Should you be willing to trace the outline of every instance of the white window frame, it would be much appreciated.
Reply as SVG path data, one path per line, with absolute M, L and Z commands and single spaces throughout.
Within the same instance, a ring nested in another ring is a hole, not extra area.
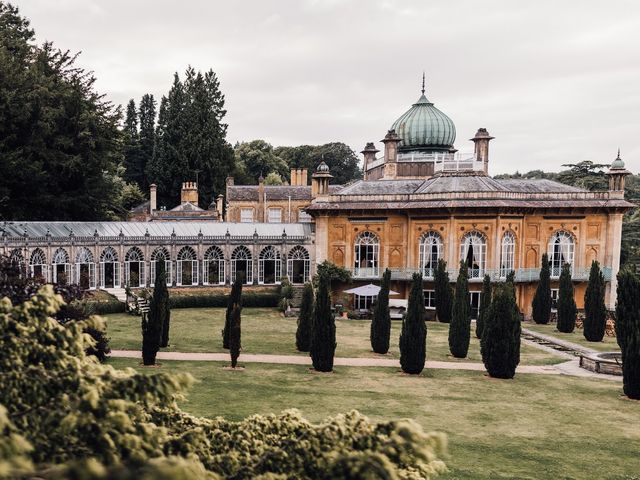
M 29 272 L 31 277 L 35 278 L 35 271 L 36 267 L 40 267 L 41 273 L 41 278 L 43 278 L 45 282 L 49 282 L 48 269 L 48 265 L 46 261 L 46 255 L 43 250 L 39 248 L 35 248 L 31 253 L 30 257 L 29 266 Z
M 225 282 L 225 266 L 224 255 L 221 249 L 217 246 L 211 246 L 205 253 L 203 263 L 203 272 L 202 270 L 203 285 L 223 285 Z M 210 264 L 214 264 L 214 269 L 217 262 L 218 278 L 218 283 L 210 283 Z
M 258 268 L 258 284 L 265 284 L 265 262 L 274 262 L 274 282 L 267 284 L 279 284 L 282 275 L 281 271 L 282 267 L 282 261 L 280 253 L 274 246 L 267 246 L 259 253 Z
M 165 260 L 166 284 L 167 288 L 168 287 L 172 286 L 172 268 L 173 264 L 170 258 L 170 254 L 167 248 L 163 247 L 158 247 L 151 253 L 149 286 L 152 287 L 155 285 L 156 269 L 156 261 L 158 260 L 158 256 L 162 256 Z
M 144 255 L 140 248 L 134 246 L 129 249 L 125 255 L 125 285 L 134 288 L 145 287 L 145 268 Z M 138 285 L 130 285 L 131 277 L 131 265 L 138 263 L 138 269 L 139 273 L 138 277 Z
M 178 253 L 176 267 L 176 286 L 198 286 L 198 263 L 196 250 L 189 246 L 184 246 Z M 191 283 L 187 284 L 183 284 L 183 267 L 190 264 L 191 268 Z
M 379 256 L 380 246 L 379 237 L 374 233 L 367 230 L 359 234 L 356 238 L 354 246 L 354 277 L 379 277 Z
M 107 288 L 105 282 L 106 282 L 105 267 L 108 264 L 113 264 L 113 269 L 114 283 L 113 288 L 121 288 L 120 268 L 120 264 L 118 260 L 118 256 L 116 251 L 113 247 L 109 246 L 102 251 L 100 258 L 100 284 L 101 288 Z
M 243 223 L 253 223 L 254 221 L 254 209 L 252 208 L 241 208 L 240 211 L 240 222 Z
M 282 208 L 276 207 L 270 207 L 267 209 L 268 217 L 268 223 L 282 223 Z
M 420 239 L 419 266 L 425 278 L 433 278 L 437 268 L 438 260 L 442 258 L 443 252 L 443 243 L 442 238 L 436 231 L 430 231 L 423 234 Z
M 61 247 L 57 248 L 52 257 L 52 283 L 58 283 L 58 271 L 57 267 L 62 264 L 63 270 L 66 277 L 66 284 L 69 285 L 72 283 L 71 274 L 70 276 L 71 271 L 68 252 L 64 248 Z
M 246 262 L 246 276 L 244 284 L 248 285 L 253 283 L 253 261 L 252 257 L 251 252 L 247 247 L 243 246 L 238 246 L 233 252 L 231 258 L 231 282 L 233 283 L 235 280 L 237 272 L 237 264 L 240 262 Z
M 89 278 L 89 289 L 96 289 L 96 264 L 94 260 L 93 253 L 86 247 L 81 247 L 76 254 L 75 268 L 76 272 L 76 278 L 78 285 L 80 284 L 83 265 L 87 265 L 88 272 Z
M 486 237 L 479 232 L 474 230 L 467 233 L 462 237 L 460 248 L 460 261 L 467 263 L 470 247 L 474 263 L 478 267 L 468 266 L 469 279 L 481 279 L 484 275 L 486 267 L 486 256 L 487 246 Z
M 562 270 L 563 265 L 567 263 L 571 265 L 571 273 L 573 274 L 574 259 L 575 251 L 575 239 L 572 234 L 564 230 L 559 230 L 553 234 L 549 242 L 548 251 L 548 258 L 549 256 L 551 278 L 559 278 Z
M 501 244 L 500 274 L 500 278 L 505 278 L 510 272 L 515 270 L 515 250 L 516 242 L 515 235 L 511 231 L 507 231 L 503 236 Z
M 377 298 L 377 296 L 363 296 L 355 294 L 354 297 L 354 309 L 363 311 L 366 310 L 370 310 L 373 304 Z
M 435 310 L 436 306 L 435 301 L 435 290 L 424 290 L 425 309 L 430 310 Z
M 303 284 L 309 281 L 310 277 L 310 259 L 309 252 L 302 246 L 298 245 L 290 249 L 287 260 L 287 274 L 289 281 L 293 284 Z M 294 262 L 303 262 L 303 279 L 302 283 L 294 281 Z

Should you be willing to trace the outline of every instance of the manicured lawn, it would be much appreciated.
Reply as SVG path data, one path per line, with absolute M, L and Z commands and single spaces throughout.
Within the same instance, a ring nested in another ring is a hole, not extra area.
M 590 342 L 585 339 L 582 329 L 576 329 L 571 333 L 562 333 L 558 331 L 555 324 L 550 324 L 542 325 L 531 322 L 523 323 L 523 328 L 555 337 L 567 341 L 572 342 L 591 349 L 599 351 L 618 351 L 620 350 L 615 337 L 611 337 L 605 336 L 602 342 Z
M 283 318 L 277 310 L 265 308 L 244 308 L 242 316 L 242 340 L 243 352 L 287 355 L 302 354 L 295 349 L 296 318 Z M 201 309 L 172 309 L 170 344 L 167 351 L 200 352 L 224 352 L 221 343 L 221 331 L 223 327 L 225 310 L 219 308 Z M 380 357 L 371 351 L 369 339 L 370 320 L 348 320 L 336 320 L 337 340 L 336 357 Z M 140 318 L 126 314 L 105 315 L 112 349 L 141 349 Z M 468 358 L 460 360 L 450 356 L 448 349 L 448 325 L 428 321 L 427 356 L 428 360 L 481 362 L 479 343 L 473 332 Z M 539 365 L 559 363 L 565 360 L 529 345 L 522 345 L 521 356 L 521 365 Z M 398 344 L 401 325 L 400 321 L 393 321 L 389 357 L 399 358 Z
M 640 474 L 640 402 L 621 398 L 621 382 L 548 375 L 520 374 L 513 380 L 491 380 L 479 372 L 429 370 L 418 377 L 400 375 L 396 369 L 340 367 L 332 374 L 315 374 L 303 366 L 249 364 L 244 371 L 223 370 L 220 362 L 166 362 L 158 369 L 140 369 L 143 373 L 168 372 L 190 372 L 198 381 L 181 407 L 193 414 L 240 419 L 254 413 L 279 412 L 288 408 L 298 408 L 313 422 L 354 408 L 377 420 L 411 417 L 428 429 L 448 433 L 451 457 L 448 462 L 451 472 L 445 479 L 482 479 L 507 478 L 530 479 L 637 479 Z M 111 364 L 139 368 L 137 359 L 112 359 Z

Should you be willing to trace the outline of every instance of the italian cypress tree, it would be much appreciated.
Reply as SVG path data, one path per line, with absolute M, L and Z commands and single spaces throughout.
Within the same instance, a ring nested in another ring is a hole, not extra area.
M 557 308 L 557 330 L 564 333 L 572 333 L 575 328 L 575 323 L 577 311 L 576 304 L 574 298 L 574 290 L 571 278 L 571 264 L 565 263 L 562 267 L 559 283 L 558 301 Z
M 381 354 L 385 354 L 389 351 L 391 323 L 389 309 L 389 296 L 391 273 L 390 269 L 385 269 L 381 282 L 381 287 L 373 313 L 373 318 L 371 323 L 370 338 L 372 349 L 375 353 Z
M 242 280 L 241 275 L 237 275 L 232 286 L 230 294 L 228 298 L 228 303 L 225 316 L 225 324 L 222 332 L 223 344 L 223 348 L 228 349 L 230 348 L 229 335 L 230 335 L 233 310 L 236 305 L 241 308 L 242 284 Z
M 620 347 L 622 355 L 623 383 L 624 394 L 633 399 L 640 399 L 640 280 L 630 269 L 622 269 L 618 274 L 616 314 L 616 331 L 617 341 Z
M 165 284 L 164 290 L 166 294 L 166 300 L 164 303 L 165 307 L 165 311 L 163 319 L 163 327 L 162 334 L 161 347 L 165 348 L 169 346 L 169 337 L 170 327 L 171 311 L 168 291 Z
M 436 312 L 438 321 L 444 323 L 450 323 L 451 319 L 452 309 L 453 295 L 448 273 L 446 261 L 439 259 L 434 276 L 434 289 Z
M 477 338 L 479 339 L 482 337 L 482 333 L 484 326 L 486 317 L 488 313 L 488 309 L 491 303 L 492 289 L 491 279 L 489 275 L 485 275 L 483 281 L 483 285 L 481 295 L 478 317 L 476 321 L 476 328 L 475 333 Z
M 136 107 L 135 102 L 132 98 L 127 105 L 123 129 L 123 163 L 125 170 L 123 175 L 125 180 L 129 182 L 137 183 L 144 174 L 144 170 L 140 170 L 140 151 L 138 121 L 138 113 Z
M 323 372 L 329 372 L 333 371 L 334 356 L 336 345 L 336 333 L 334 317 L 331 311 L 331 304 L 330 291 L 331 285 L 330 280 L 327 275 L 321 274 L 318 279 L 318 283 L 314 313 L 314 320 L 312 326 L 312 336 L 310 352 L 314 369 Z
M 490 376 L 496 378 L 513 378 L 515 371 L 520 359 L 520 339 L 521 327 L 514 296 L 509 285 L 505 284 L 496 287 L 488 312 L 481 340 L 481 352 L 484 365 Z
M 304 286 L 301 303 L 300 311 L 297 324 L 296 339 L 296 347 L 298 351 L 305 352 L 309 352 L 311 343 L 311 333 L 312 327 L 314 306 L 313 287 L 311 283 L 307 282 Z
M 604 277 L 597 261 L 593 261 L 591 267 L 588 285 L 585 293 L 584 302 L 585 316 L 583 326 L 584 330 L 583 332 L 584 336 L 587 341 L 596 342 L 602 341 L 605 333 L 607 312 L 604 300 L 605 290 Z
M 152 160 L 155 146 L 155 131 L 156 109 L 156 102 L 152 94 L 144 94 L 139 105 L 139 141 L 140 155 L 139 166 L 141 174 L 141 178 L 137 180 L 139 186 L 143 191 L 147 191 L 149 184 L 146 175 L 146 166 Z
M 143 336 L 142 349 L 143 365 L 155 365 L 156 357 L 162 339 L 164 319 L 166 308 L 164 303 L 167 301 L 166 290 L 166 276 L 164 260 L 162 259 L 156 262 L 156 276 L 153 294 L 147 316 L 142 318 L 142 334 Z
M 452 312 L 452 318 L 450 326 L 448 339 L 450 352 L 455 358 L 464 358 L 467 356 L 470 340 L 470 306 L 468 284 L 468 267 L 465 262 L 461 262 L 458 277 L 456 282 L 455 297 Z
M 550 267 L 547 254 L 545 252 L 542 256 L 540 276 L 532 304 L 532 314 L 534 322 L 538 324 L 548 324 L 550 320 L 551 310 L 551 299 L 550 276 Z
M 229 347 L 231 359 L 231 367 L 236 368 L 237 364 L 237 360 L 239 356 L 241 348 L 241 307 L 237 304 L 235 304 L 232 311 L 229 338 Z
M 426 343 L 427 329 L 425 318 L 423 283 L 422 275 L 419 273 L 413 273 L 412 284 L 408 302 L 408 310 L 402 321 L 402 328 L 399 342 L 400 352 L 400 360 L 402 371 L 409 374 L 420 374 L 424 368 L 426 360 Z

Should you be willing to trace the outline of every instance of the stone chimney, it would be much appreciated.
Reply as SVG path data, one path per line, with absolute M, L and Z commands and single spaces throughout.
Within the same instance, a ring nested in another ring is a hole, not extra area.
M 234 186 L 234 177 L 230 176 L 226 177 L 226 186 Z
M 223 202 L 223 198 L 224 198 L 222 194 L 219 194 L 216 200 L 216 209 L 218 213 L 218 217 L 220 221 L 224 221 L 223 211 L 223 207 L 224 203 Z
M 483 162 L 483 167 L 484 173 L 488 175 L 489 147 L 489 141 L 496 137 L 491 137 L 486 128 L 479 128 L 474 137 L 475 138 L 469 139 L 475 143 L 474 152 L 476 157 L 476 161 Z
M 398 145 L 401 141 L 400 137 L 396 133 L 394 129 L 389 130 L 382 142 L 385 146 L 384 165 L 384 171 L 383 178 L 388 179 L 393 179 L 397 177 L 397 163 Z
M 293 186 L 297 185 L 298 183 L 298 169 L 296 169 L 292 168 L 290 171 L 290 185 Z
M 155 184 L 151 184 L 150 187 L 150 214 L 153 214 L 156 209 L 157 211 L 157 185 Z
M 366 145 L 363 151 L 360 152 L 364 157 L 363 169 L 364 173 L 364 179 L 367 180 L 367 172 L 369 168 L 372 163 L 376 158 L 376 154 L 380 151 L 375 148 L 373 141 L 366 144 Z
M 257 222 L 265 222 L 265 212 L 266 208 L 265 201 L 265 192 L 264 179 L 261 174 L 259 178 L 258 191 L 258 211 Z
M 290 172 L 290 186 L 307 186 L 307 170 L 303 168 L 298 169 L 292 168 Z
M 188 202 L 193 204 L 197 206 L 198 204 L 198 193 L 197 184 L 194 182 L 183 182 L 181 190 L 181 205 Z

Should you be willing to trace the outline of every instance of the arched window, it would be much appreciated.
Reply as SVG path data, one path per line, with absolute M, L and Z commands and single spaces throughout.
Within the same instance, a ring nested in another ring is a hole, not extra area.
M 239 246 L 233 251 L 231 259 L 231 281 L 233 282 L 239 276 L 243 279 L 245 284 L 251 284 L 253 281 L 253 274 L 252 270 L 253 266 L 253 262 L 251 253 L 247 247 Z
M 150 286 L 154 286 L 156 277 L 156 262 L 159 260 L 164 259 L 165 261 L 166 283 L 167 287 L 172 285 L 172 263 L 169 252 L 165 247 L 158 247 L 151 253 L 150 278 Z
M 83 288 L 88 289 L 92 289 L 96 287 L 95 263 L 93 255 L 89 249 L 85 247 L 80 247 L 77 252 L 75 261 L 76 277 L 78 284 Z
M 208 285 L 217 285 L 225 283 L 225 265 L 223 252 L 218 246 L 212 246 L 204 253 L 203 270 L 203 284 Z
M 365 231 L 358 235 L 355 242 L 354 263 L 354 277 L 379 277 L 379 239 L 373 232 Z
M 503 236 L 501 246 L 500 273 L 500 278 L 505 278 L 509 273 L 515 269 L 515 237 L 513 233 L 508 230 Z
M 70 267 L 69 256 L 66 250 L 62 248 L 58 248 L 54 253 L 52 259 L 52 271 L 53 275 L 52 279 L 53 283 L 66 284 L 70 284 Z
M 32 252 L 30 256 L 29 267 L 29 272 L 30 276 L 41 281 L 47 282 L 48 280 L 46 259 L 46 255 L 44 253 L 40 248 L 35 248 Z
M 145 265 L 143 252 L 137 247 L 133 247 L 125 254 L 125 283 L 130 287 L 136 288 L 137 287 L 141 287 L 145 285 Z
M 564 264 L 570 264 L 573 270 L 574 256 L 574 238 L 569 232 L 563 231 L 557 231 L 551 238 L 548 251 L 552 277 L 559 277 Z
M 468 266 L 470 279 L 477 278 L 482 278 L 484 275 L 486 260 L 486 238 L 479 232 L 473 231 L 464 235 L 461 242 L 460 260 L 465 262 Z
M 112 247 L 106 247 L 100 255 L 100 280 L 101 288 L 120 288 L 120 266 L 117 253 Z
M 198 263 L 197 256 L 193 248 L 185 245 L 178 253 L 176 274 L 177 272 L 176 283 L 177 286 L 189 286 L 198 284 Z
M 433 277 L 436 269 L 438 261 L 442 256 L 442 252 L 443 244 L 441 236 L 437 233 L 433 231 L 429 231 L 422 235 L 420 239 L 420 266 L 424 277 Z
M 258 283 L 263 284 L 274 284 L 280 280 L 282 263 L 280 253 L 274 246 L 268 246 L 261 251 L 259 256 L 258 275 Z
M 310 259 L 308 251 L 303 247 L 299 245 L 292 248 L 289 253 L 287 261 L 287 274 L 290 281 L 294 284 L 302 284 L 310 280 Z

